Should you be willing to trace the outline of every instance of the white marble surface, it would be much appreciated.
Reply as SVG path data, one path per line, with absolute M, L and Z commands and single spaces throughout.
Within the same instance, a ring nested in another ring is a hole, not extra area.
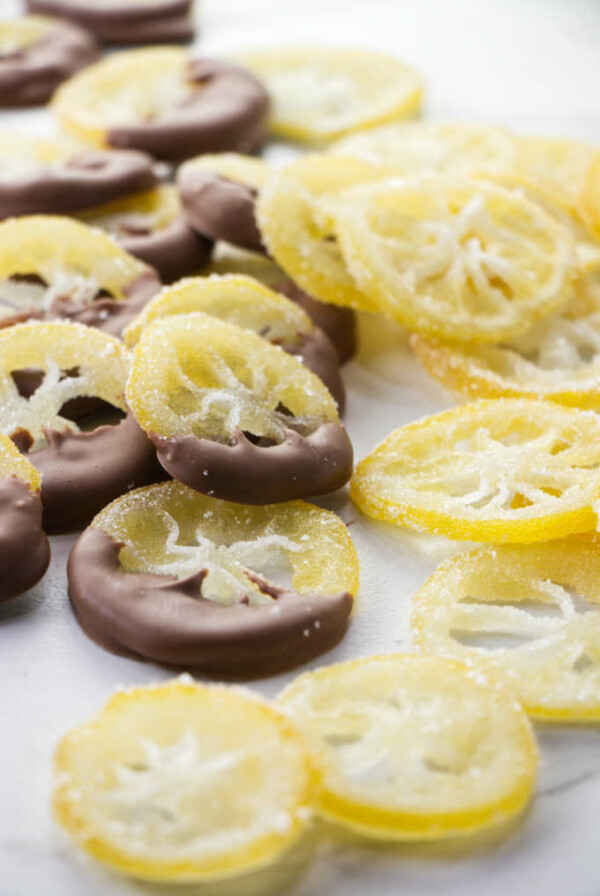
M 189 896 L 363 896 L 366 892 L 384 896 L 399 892 L 412 896 L 565 896 L 597 896 L 600 889 L 600 855 L 597 818 L 600 805 L 600 730 L 539 728 L 542 756 L 539 790 L 530 812 L 508 836 L 462 846 L 377 848 L 360 841 L 344 841 L 331 830 L 307 839 L 282 867 L 235 884 L 174 890 L 119 880 L 77 855 L 52 824 L 48 809 L 52 749 L 62 732 L 97 709 L 118 685 L 162 680 L 168 674 L 155 667 L 110 656 L 87 640 L 73 619 L 67 601 L 64 568 L 72 538 L 54 538 L 52 566 L 44 581 L 31 593 L 0 609 L 0 896 L 144 896 L 172 896 L 176 892 Z M 360 44 L 394 51 L 422 69 L 428 84 L 426 112 L 430 118 L 496 121 L 525 131 L 569 135 L 600 142 L 600 0 L 203 0 L 203 49 L 217 53 L 252 45 L 295 41 Z M 444 545 L 360 520 L 351 505 L 343 498 L 326 502 L 352 524 L 363 570 L 358 612 L 347 639 L 325 661 L 404 648 L 410 596 L 449 549 Z M 374 321 L 366 322 L 362 338 L 367 349 L 345 370 L 349 394 L 348 423 L 359 457 L 397 425 L 444 407 L 449 401 L 412 361 L 401 333 Z M 44 113 L 18 113 L 0 117 L 1 126 L 40 130 L 51 125 Z M 264 694 L 273 696 L 288 679 L 284 676 L 254 685 Z M 0 0 L 2 14 L 15 14 L 18 4 Z

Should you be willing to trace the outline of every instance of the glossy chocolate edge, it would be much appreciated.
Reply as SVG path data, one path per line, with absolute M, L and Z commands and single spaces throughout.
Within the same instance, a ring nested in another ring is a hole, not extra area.
M 81 27 L 63 22 L 58 22 L 55 26 L 34 43 L 14 54 L 14 58 L 6 57 L 0 62 L 0 107 L 7 108 L 40 105 L 48 101 L 58 86 L 78 71 L 95 61 L 99 55 L 99 49 L 93 36 Z
M 107 152 L 90 150 L 76 153 L 62 164 L 5 180 L 0 180 L 0 219 L 15 216 L 35 214 L 59 214 L 90 209 L 98 205 L 152 188 L 158 183 L 152 158 L 146 154 L 135 151 L 117 151 Z
M 191 59 L 188 65 L 188 79 L 193 84 L 202 85 L 202 89 L 182 103 L 173 107 L 169 114 L 158 120 L 109 129 L 106 136 L 108 144 L 117 148 L 136 148 L 169 162 L 179 162 L 203 153 L 230 151 L 245 153 L 253 152 L 263 143 L 266 136 L 266 120 L 269 108 L 269 99 L 266 89 L 250 72 L 237 65 L 215 59 Z
M 14 476 L 0 478 L 0 603 L 22 594 L 37 583 L 44 576 L 50 561 L 50 545 L 47 537 L 42 528 L 42 502 L 38 493 L 32 490 L 28 484 Z
M 209 262 L 213 244 L 210 240 L 194 232 L 182 216 L 175 219 L 166 228 L 138 235 L 119 235 L 118 240 L 124 249 L 157 270 L 163 283 L 172 283 L 184 277 L 196 274 Z
M 164 479 L 164 474 L 157 460 L 154 446 L 130 413 L 116 425 L 101 425 L 89 432 L 72 433 L 46 431 L 47 447 L 28 454 L 27 446 L 17 435 L 14 439 L 20 450 L 42 474 L 43 528 L 49 533 L 65 532 L 87 524 L 109 502 L 132 489 Z
M 337 421 L 320 424 L 309 436 L 302 436 L 290 429 L 286 430 L 285 439 L 281 444 L 265 447 L 254 444 L 239 430 L 235 431 L 231 445 L 189 435 L 169 438 L 152 433 L 148 433 L 156 448 L 159 461 L 171 476 L 203 494 L 237 503 L 260 505 L 276 503 L 333 492 L 347 483 L 352 473 L 353 453 L 351 442 L 343 425 Z
M 208 169 L 199 167 L 191 167 L 187 169 L 182 169 L 177 178 L 181 200 L 188 222 L 198 232 L 216 241 L 221 240 L 250 251 L 264 253 L 265 249 L 259 229 L 255 219 L 255 208 L 257 191 L 248 185 L 227 178 Z

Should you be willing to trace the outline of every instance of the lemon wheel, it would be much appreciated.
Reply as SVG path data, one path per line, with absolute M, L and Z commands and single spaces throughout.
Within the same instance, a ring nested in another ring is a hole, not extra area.
M 277 702 L 292 718 L 312 749 L 320 771 L 319 810 L 325 817 L 373 837 L 394 840 L 424 840 L 471 833 L 508 820 L 523 809 L 531 797 L 537 762 L 535 742 L 527 718 L 517 701 L 502 689 L 454 660 L 410 654 L 400 654 L 355 660 L 301 675 L 283 693 Z
M 498 678 L 512 691 L 531 715 L 548 721 L 580 722 L 600 720 L 600 544 L 595 537 L 580 536 L 536 545 L 509 545 L 464 553 L 442 564 L 414 598 L 411 622 L 414 643 L 420 650 L 453 657 Z
M 55 786 L 53 800 L 54 815 L 80 848 L 118 872 L 146 880 L 191 882 L 233 876 L 275 861 L 301 834 L 311 814 L 314 775 L 302 741 L 281 714 L 243 691 L 176 680 L 160 686 L 138 688 L 115 694 L 98 715 L 65 735 L 55 754 Z
M 351 497 L 360 509 L 369 516 L 395 524 L 456 539 L 498 543 L 543 541 L 573 533 L 594 531 L 596 518 L 592 506 L 600 495 L 600 423 L 596 415 L 551 403 L 520 399 L 497 399 L 464 405 L 408 425 L 393 433 L 357 466 L 351 485 Z

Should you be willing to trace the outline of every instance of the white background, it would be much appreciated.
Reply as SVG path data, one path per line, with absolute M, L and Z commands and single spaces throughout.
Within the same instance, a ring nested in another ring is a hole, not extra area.
M 78 855 L 52 824 L 48 810 L 52 747 L 65 730 L 97 710 L 116 686 L 162 680 L 169 674 L 156 667 L 111 656 L 87 640 L 72 617 L 67 600 L 64 568 L 72 538 L 53 539 L 53 563 L 44 581 L 28 595 L 0 609 L 0 896 L 95 896 L 117 894 L 165 896 L 278 896 L 289 891 L 296 896 L 386 896 L 400 892 L 412 896 L 565 896 L 598 896 L 600 889 L 600 730 L 538 728 L 542 749 L 540 785 L 532 809 L 508 837 L 463 846 L 378 848 L 361 842 L 346 842 L 330 833 L 308 839 L 282 867 L 247 880 L 218 887 L 172 889 L 119 880 Z M 426 116 L 435 120 L 476 120 L 496 122 L 529 132 L 567 135 L 600 142 L 600 0 L 329 0 L 205 0 L 200 11 L 202 50 L 215 54 L 254 45 L 299 42 L 351 43 L 393 51 L 422 70 L 427 84 Z M 361 558 L 362 582 L 357 613 L 349 635 L 327 661 L 405 648 L 409 597 L 453 546 L 363 521 L 343 496 L 326 502 L 349 522 Z M 449 401 L 412 361 L 401 332 L 373 320 L 363 323 L 363 348 L 357 360 L 345 369 L 349 395 L 347 422 L 359 458 L 398 425 L 448 405 Z M 4 127 L 51 128 L 47 113 L 4 113 Z M 285 676 L 253 685 L 267 695 L 274 695 L 289 678 Z M 18 4 L 0 0 L 3 15 L 17 13 Z

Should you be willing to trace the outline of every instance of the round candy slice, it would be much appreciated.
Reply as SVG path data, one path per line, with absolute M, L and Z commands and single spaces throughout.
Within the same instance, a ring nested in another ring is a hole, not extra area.
M 375 165 L 385 165 L 403 177 L 414 178 L 433 175 L 460 176 L 503 174 L 514 170 L 517 151 L 517 138 L 499 127 L 461 123 L 439 124 L 420 122 L 394 122 L 351 135 L 339 141 L 329 150 L 335 155 L 356 158 Z
M 59 90 L 53 104 L 54 110 L 63 126 L 79 138 L 92 145 L 140 149 L 166 161 L 178 162 L 202 153 L 227 151 L 252 152 L 263 142 L 268 99 L 265 89 L 248 71 L 230 63 L 209 59 L 192 59 L 184 49 L 173 47 L 137 49 L 108 56 L 72 79 Z
M 214 275 L 208 278 L 196 278 L 185 280 L 162 292 L 146 306 L 139 316 L 132 321 L 124 334 L 125 342 L 132 347 L 138 342 L 143 330 L 152 322 L 160 318 L 195 312 L 202 312 L 255 332 L 273 344 L 296 356 L 325 383 L 338 405 L 338 411 L 342 414 L 345 403 L 345 393 L 336 351 L 329 339 L 296 304 L 249 277 L 242 275 Z
M 0 218 L 33 214 L 62 214 L 81 210 L 125 195 L 152 187 L 157 179 L 150 156 L 132 150 L 107 152 L 84 150 L 67 140 L 34 137 L 6 132 L 0 135 Z
M 349 661 L 301 675 L 283 693 L 277 703 L 291 716 L 312 749 L 320 771 L 319 811 L 326 817 L 369 836 L 389 840 L 429 840 L 471 833 L 506 822 L 524 809 L 531 797 L 536 775 L 537 751 L 532 731 L 520 704 L 497 684 L 450 659 L 410 654 L 395 654 Z
M 48 531 L 63 531 L 88 522 L 107 502 L 133 487 L 155 481 L 160 475 L 152 445 L 129 413 L 123 395 L 129 360 L 128 352 L 120 341 L 97 330 L 78 324 L 62 322 L 45 323 L 35 322 L 0 330 L 0 431 L 9 436 L 42 474 L 42 500 L 44 507 L 44 528 Z M 86 423 L 86 431 L 81 431 L 71 412 L 74 400 L 82 397 L 99 399 L 111 409 L 103 415 L 96 402 Z M 20 388 L 19 373 L 35 381 L 29 389 Z M 115 423 L 118 411 L 123 419 Z
M 358 559 L 345 525 L 336 515 L 301 501 L 262 507 L 246 507 L 206 497 L 182 484 L 171 482 L 136 490 L 114 501 L 94 519 L 73 548 L 68 567 L 69 592 L 76 616 L 85 633 L 106 649 L 189 669 L 241 678 L 263 676 L 298 666 L 336 646 L 347 629 L 358 584 Z
M 155 271 L 126 252 L 108 235 L 69 218 L 39 215 L 8 220 L 0 225 L 0 326 L 7 326 L 31 317 L 48 319 L 67 318 L 118 335 L 143 306 L 160 288 L 161 284 Z
M 0 21 L 0 107 L 14 107 L 44 104 L 48 101 L 58 86 L 76 72 L 94 62 L 98 55 L 98 49 L 91 34 L 77 26 L 65 23 L 55 19 L 32 15 L 20 19 Z
M 232 153 L 207 154 L 188 161 L 178 171 L 177 182 L 188 221 L 197 232 L 213 240 L 223 240 L 245 249 L 257 252 L 264 252 L 262 239 L 255 217 L 255 206 L 259 190 L 266 184 L 269 174 L 269 166 L 259 159 Z
M 376 166 L 354 159 L 345 159 L 315 154 L 299 159 L 277 173 L 272 175 L 258 197 L 256 212 L 259 228 L 268 251 L 278 264 L 301 288 L 322 301 L 362 310 L 374 310 L 374 304 L 357 285 L 347 266 L 339 247 L 329 204 L 336 195 L 358 184 L 369 183 L 383 176 Z
M 351 485 L 351 497 L 367 516 L 419 530 L 458 539 L 486 542 L 536 542 L 595 529 L 596 519 L 592 506 L 600 496 L 600 419 L 594 413 L 562 407 L 554 403 L 520 399 L 500 399 L 476 402 L 428 417 L 397 430 L 358 464 Z
M 586 144 L 561 138 L 529 137 L 521 137 L 518 143 L 518 154 L 514 175 L 526 185 L 530 184 L 544 193 L 548 199 L 585 217 L 585 199 L 587 179 L 591 168 L 600 158 L 600 150 Z
M 430 178 L 413 181 L 397 179 L 365 186 L 347 192 L 334 210 L 335 228 L 343 256 L 358 285 L 379 309 L 407 327 L 425 335 L 453 341 L 495 342 L 524 333 L 536 320 L 568 302 L 577 270 L 574 241 L 569 232 L 539 205 L 520 192 L 481 180 L 450 180 Z
M 269 504 L 334 491 L 346 483 L 352 471 L 352 447 L 346 431 L 340 422 L 334 400 L 319 378 L 297 359 L 252 332 L 201 313 L 159 319 L 146 328 L 134 351 L 134 360 L 126 391 L 128 402 L 139 423 L 154 442 L 160 462 L 173 477 L 210 496 L 247 504 Z
M 414 598 L 411 624 L 415 645 L 426 652 L 452 656 L 497 677 L 514 693 L 528 712 L 540 718 L 558 721 L 590 721 L 600 719 L 600 553 L 595 537 L 583 537 L 527 546 L 509 545 L 464 553 L 442 564 Z
M 29 461 L 22 456 L 12 441 L 0 432 L 0 603 L 19 595 L 35 585 L 45 573 L 50 560 L 50 545 L 42 527 L 42 503 L 40 497 L 41 476 Z
M 600 411 L 600 270 L 583 274 L 575 284 L 575 297 L 564 309 L 538 322 L 523 335 L 497 345 L 445 345 L 413 334 L 411 342 L 419 358 L 430 373 L 445 386 L 470 398 L 522 397 L 548 399 L 567 405 Z
M 81 849 L 119 873 L 150 881 L 193 882 L 235 876 L 275 862 L 299 837 L 310 820 L 315 786 L 315 773 L 303 742 L 284 716 L 252 695 L 238 688 L 201 685 L 183 677 L 163 684 L 116 692 L 97 715 L 65 735 L 55 751 L 53 806 L 55 818 Z
M 87 224 L 101 228 L 111 234 L 125 250 L 157 270 L 163 282 L 170 283 L 183 277 L 196 273 L 204 267 L 210 257 L 212 243 L 192 230 L 185 221 L 176 188 L 170 185 L 162 185 L 146 192 L 121 199 L 88 211 L 82 217 Z
M 340 364 L 344 364 L 354 356 L 357 348 L 356 317 L 352 309 L 319 301 L 298 286 L 271 260 L 264 255 L 244 251 L 223 243 L 218 243 L 206 272 L 221 275 L 232 273 L 247 275 L 263 283 L 271 289 L 284 295 L 299 305 L 317 326 L 326 333 L 337 351 Z
M 194 27 L 192 15 L 194 0 L 25 0 L 30 11 L 59 16 L 87 27 L 101 42 L 125 45 L 188 41 L 194 37 Z
M 279 136 L 315 143 L 331 140 L 351 132 L 412 115 L 419 109 L 422 92 L 421 80 L 417 73 L 393 56 L 367 50 L 307 46 L 260 50 L 244 54 L 241 59 L 266 85 L 272 98 L 271 131 Z

